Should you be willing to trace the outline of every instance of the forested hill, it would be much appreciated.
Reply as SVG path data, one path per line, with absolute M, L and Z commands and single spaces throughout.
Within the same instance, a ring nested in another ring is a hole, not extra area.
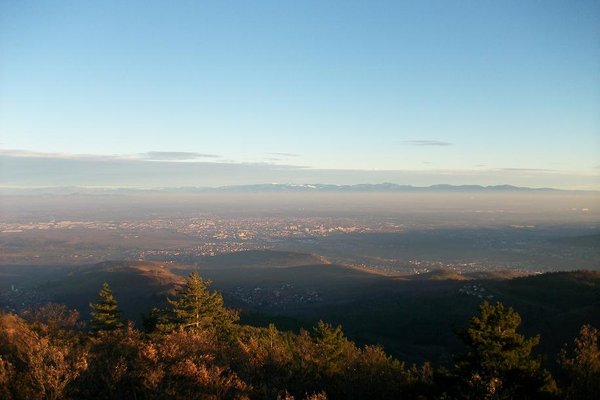
M 454 274 L 446 272 L 434 272 L 410 278 L 392 278 L 331 264 L 296 265 L 304 260 L 315 261 L 310 256 L 293 253 L 273 254 L 256 253 L 244 264 L 235 265 L 244 255 L 225 257 L 222 265 L 216 256 L 212 264 L 188 265 L 163 262 L 117 261 L 78 267 L 57 267 L 48 271 L 44 268 L 0 267 L 0 272 L 5 274 L 0 305 L 9 310 L 20 311 L 24 302 L 26 307 L 56 302 L 78 310 L 83 320 L 89 320 L 89 304 L 104 282 L 108 282 L 119 300 L 124 318 L 142 326 L 142 313 L 146 314 L 154 307 L 162 307 L 191 271 L 199 270 L 202 276 L 213 281 L 212 287 L 220 291 L 227 306 L 239 310 L 243 324 L 266 327 L 272 321 L 279 329 L 297 332 L 301 328 L 309 329 L 320 320 L 342 325 L 347 336 L 361 345 L 382 344 L 387 352 L 410 363 L 429 361 L 436 365 L 442 364 L 450 353 L 461 350 L 461 344 L 454 334 L 455 329 L 464 325 L 484 299 L 492 303 L 499 301 L 513 308 L 523 316 L 522 330 L 529 335 L 540 334 L 542 339 L 535 352 L 546 354 L 557 354 L 564 344 L 573 338 L 584 323 L 600 326 L 600 273 L 585 271 L 553 273 L 509 279 L 514 274 Z M 266 255 L 273 261 L 270 265 L 260 264 L 257 260 Z M 546 363 L 553 368 L 555 356 L 547 357 Z M 10 282 L 16 282 L 19 292 L 11 292 Z
M 227 308 L 220 293 L 211 289 L 209 282 L 193 271 L 176 289 L 165 306 L 148 310 L 141 330 L 123 319 L 119 301 L 109 284 L 104 283 L 90 305 L 91 319 L 88 329 L 80 320 L 77 312 L 56 303 L 23 311 L 20 316 L 10 313 L 0 313 L 0 399 L 72 399 L 89 398 L 188 399 L 387 399 L 391 398 L 414 399 L 593 399 L 600 391 L 600 332 L 592 326 L 583 324 L 574 343 L 559 354 L 548 354 L 560 360 L 554 375 L 545 368 L 543 361 L 534 351 L 540 344 L 540 336 L 522 334 L 520 313 L 500 302 L 493 304 L 484 301 L 454 334 L 463 346 L 459 352 L 449 354 L 443 366 L 433 366 L 427 362 L 411 366 L 387 354 L 379 346 L 361 346 L 346 337 L 342 327 L 318 321 L 313 328 L 296 333 L 280 331 L 273 325 L 261 328 L 240 324 L 236 310 Z M 581 271 L 580 275 L 594 279 L 599 277 Z M 544 279 L 558 279 L 559 274 Z

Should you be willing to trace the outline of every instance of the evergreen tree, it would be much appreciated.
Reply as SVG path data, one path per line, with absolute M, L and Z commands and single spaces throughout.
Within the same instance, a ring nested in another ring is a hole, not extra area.
M 345 337 L 341 326 L 339 325 L 335 328 L 331 325 L 320 320 L 313 329 L 314 333 L 314 338 L 318 353 L 320 357 L 320 368 L 330 373 L 337 373 L 343 368 L 344 352 L 348 340 Z
M 565 398 L 574 400 L 579 399 L 591 399 L 595 396 L 600 396 L 600 349 L 599 345 L 600 337 L 600 331 L 589 325 L 585 325 L 581 327 L 579 336 L 574 340 L 574 346 L 573 357 L 569 358 L 568 353 L 566 348 L 561 352 L 559 361 L 565 376 L 563 394 Z
M 518 313 L 511 308 L 505 308 L 499 301 L 495 306 L 485 302 L 480 305 L 480 313 L 471 319 L 468 328 L 458 334 L 467 347 L 467 352 L 458 358 L 455 370 L 459 380 L 459 389 L 460 397 L 470 399 L 527 399 L 544 398 L 545 394 L 554 390 L 554 383 L 548 372 L 542 369 L 540 359 L 531 355 L 532 348 L 539 343 L 539 336 L 528 338 L 516 332 L 522 320 Z
M 174 300 L 168 299 L 171 309 L 168 316 L 159 321 L 157 328 L 162 331 L 169 331 L 177 328 L 181 328 L 195 330 L 214 329 L 220 334 L 226 334 L 230 332 L 234 324 L 238 319 L 237 313 L 226 308 L 223 302 L 223 298 L 218 292 L 208 290 L 212 281 L 203 279 L 197 272 L 192 272 L 186 279 L 185 286 L 178 290 Z
M 92 310 L 91 315 L 92 318 L 91 323 L 93 332 L 104 331 L 111 331 L 123 327 L 123 323 L 120 319 L 121 315 L 121 311 L 118 307 L 117 301 L 114 297 L 110 286 L 106 283 L 104 283 L 99 293 L 100 301 L 94 304 L 89 304 Z

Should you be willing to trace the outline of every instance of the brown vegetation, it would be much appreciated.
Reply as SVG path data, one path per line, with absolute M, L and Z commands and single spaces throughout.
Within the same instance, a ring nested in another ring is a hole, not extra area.
M 311 332 L 302 330 L 297 334 L 277 330 L 274 325 L 260 328 L 236 324 L 231 311 L 224 308 L 219 295 L 198 283 L 199 276 L 191 275 L 186 287 L 171 304 L 173 310 L 158 310 L 156 317 L 170 324 L 168 330 L 155 329 L 141 333 L 131 323 L 99 329 L 92 334 L 83 330 L 74 313 L 59 305 L 49 305 L 22 315 L 0 314 L 0 399 L 109 399 L 120 398 L 143 399 L 373 399 L 540 399 L 553 398 L 588 399 L 598 393 L 600 355 L 597 330 L 588 326 L 583 327 L 571 356 L 566 349 L 560 357 L 563 369 L 555 381 L 531 352 L 539 339 L 526 337 L 517 332 L 520 316 L 512 309 L 485 303 L 460 336 L 465 344 L 465 352 L 455 358 L 456 362 L 444 368 L 432 368 L 428 363 L 410 367 L 388 355 L 378 346 L 359 347 L 346 338 L 341 328 L 320 321 Z M 196 318 L 195 311 L 211 315 L 203 324 L 190 324 L 187 318 Z M 178 307 L 195 313 L 182 313 Z

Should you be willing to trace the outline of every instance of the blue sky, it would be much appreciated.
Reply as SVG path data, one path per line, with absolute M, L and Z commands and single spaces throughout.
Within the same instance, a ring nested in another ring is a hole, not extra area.
M 134 186 L 146 172 L 145 186 L 164 186 L 173 181 L 155 176 L 157 165 L 178 175 L 177 183 L 207 185 L 267 182 L 359 183 L 389 181 L 414 184 L 449 183 L 511 184 L 600 189 L 600 3 L 596 1 L 373 1 L 22 1 L 0 2 L 0 176 L 5 186 L 58 184 L 75 162 L 80 173 L 71 184 Z M 120 173 L 97 177 L 106 165 Z

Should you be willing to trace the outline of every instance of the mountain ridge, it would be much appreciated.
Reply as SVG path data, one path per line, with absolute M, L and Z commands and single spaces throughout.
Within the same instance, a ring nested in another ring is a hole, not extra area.
M 322 184 L 318 183 L 310 184 L 268 183 L 258 184 L 236 185 L 213 187 L 192 186 L 174 187 L 160 187 L 156 188 L 92 187 L 71 186 L 57 187 L 16 188 L 7 187 L 0 188 L 0 194 L 61 195 L 112 194 L 157 193 L 251 193 L 272 192 L 335 193 L 433 193 L 439 192 L 472 193 L 476 192 L 491 193 L 518 192 L 587 192 L 594 193 L 599 191 L 589 190 L 573 190 L 543 187 L 537 188 L 517 186 L 507 184 L 497 185 L 463 185 L 437 184 L 426 186 L 418 186 L 385 182 L 374 184 L 354 184 L 350 185 Z

